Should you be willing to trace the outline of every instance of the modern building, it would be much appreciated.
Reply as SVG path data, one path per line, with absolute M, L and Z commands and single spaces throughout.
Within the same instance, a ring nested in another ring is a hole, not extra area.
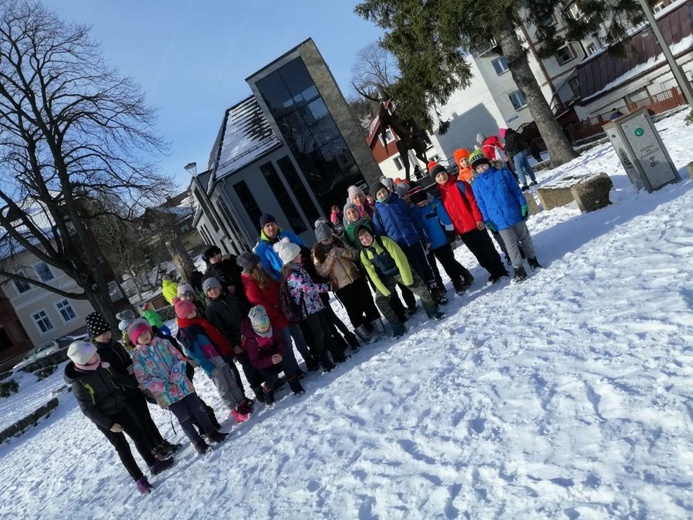
M 211 154 L 207 170 L 197 176 L 192 163 L 189 169 L 195 173 L 191 189 L 199 207 L 193 222 L 207 244 L 215 243 L 228 252 L 234 253 L 253 248 L 259 235 L 258 220 L 264 212 L 275 216 L 279 225 L 292 230 L 309 243 L 314 241 L 313 230 L 316 219 L 329 215 L 331 204 L 343 205 L 348 185 L 369 183 L 380 177 L 380 171 L 363 139 L 361 128 L 353 116 L 327 65 L 312 40 L 308 39 L 247 78 L 252 94 L 227 110 Z

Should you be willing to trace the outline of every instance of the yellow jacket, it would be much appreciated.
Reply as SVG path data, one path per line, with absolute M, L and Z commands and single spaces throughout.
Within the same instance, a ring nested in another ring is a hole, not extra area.
M 409 286 L 413 285 L 414 281 L 411 268 L 405 255 L 399 246 L 392 240 L 386 236 L 380 236 L 379 238 L 384 248 L 389 254 L 395 262 L 404 285 Z M 370 247 L 362 249 L 360 253 L 360 259 L 370 278 L 380 293 L 386 297 L 390 297 L 390 292 L 381 279 L 372 261 L 375 256 L 383 251 L 375 237 Z
M 173 299 L 177 297 L 177 292 L 178 284 L 171 280 L 162 280 L 162 293 L 167 302 L 172 305 L 173 303 Z

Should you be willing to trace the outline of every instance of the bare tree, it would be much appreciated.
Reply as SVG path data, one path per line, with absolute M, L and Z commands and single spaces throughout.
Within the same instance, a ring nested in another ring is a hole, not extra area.
M 392 87 L 398 79 L 399 70 L 397 66 L 397 61 L 393 54 L 381 47 L 379 43 L 375 42 L 359 50 L 351 71 L 352 84 L 359 94 L 365 93 L 372 97 L 387 97 L 386 92 L 390 91 Z
M 171 179 L 158 174 L 153 165 L 142 158 L 159 155 L 166 146 L 153 130 L 156 113 L 145 104 L 139 86 L 104 64 L 99 46 L 89 38 L 87 27 L 63 22 L 39 3 L 21 0 L 0 2 L 0 241 L 4 262 L 0 267 L 0 277 L 18 279 L 75 299 L 87 299 L 114 324 L 116 320 L 109 296 L 103 258 L 89 229 L 89 223 L 109 210 L 93 210 L 90 202 L 117 196 L 120 206 L 117 216 L 134 215 L 144 202 L 157 200 L 172 187 Z M 76 281 L 81 291 L 65 292 L 16 272 L 9 261 L 20 250 L 26 250 Z

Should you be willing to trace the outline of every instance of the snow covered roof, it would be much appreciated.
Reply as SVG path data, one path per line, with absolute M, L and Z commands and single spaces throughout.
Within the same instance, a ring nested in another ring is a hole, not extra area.
M 620 86 L 625 83 L 660 66 L 665 60 L 657 41 L 649 27 L 646 25 L 639 28 L 628 42 L 630 53 L 628 57 L 618 57 L 606 52 L 590 57 L 576 67 L 582 101 L 584 103 Z M 686 0 L 668 6 L 664 13 L 658 13 L 658 24 L 670 49 L 675 56 L 691 50 L 693 46 L 693 23 L 686 4 L 693 4 L 690 0 Z
M 34 226 L 36 226 L 47 239 L 53 238 L 53 226 L 54 222 L 48 210 L 42 202 L 31 199 L 27 199 L 19 205 L 20 209 L 25 213 Z M 9 235 L 7 231 L 0 227 L 0 260 L 4 259 L 23 252 L 25 248 Z M 20 232 L 34 245 L 39 243 L 38 239 L 17 219 L 15 229 Z M 5 208 L 2 212 L 6 213 L 9 209 Z
M 210 170 L 212 170 L 214 179 L 219 179 L 240 169 L 281 144 L 273 132 L 268 121 L 254 96 L 250 96 L 227 110 L 210 159 Z

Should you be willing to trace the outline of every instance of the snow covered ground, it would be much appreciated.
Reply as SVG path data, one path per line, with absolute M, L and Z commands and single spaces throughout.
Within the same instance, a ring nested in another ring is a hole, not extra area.
M 638 193 L 628 181 L 609 143 L 595 147 L 568 165 L 539 175 L 541 183 L 571 171 L 608 172 L 615 184 L 610 207 L 584 216 L 573 206 L 546 211 L 528 221 L 544 268 L 521 284 L 485 285 L 486 276 L 465 249 L 455 253 L 478 279 L 469 294 L 451 299 L 446 320 L 428 323 L 420 311 L 403 340 L 371 344 L 328 375 L 310 374 L 304 381 L 307 393 L 301 398 L 285 397 L 271 410 L 260 410 L 243 426 L 224 425 L 232 437 L 203 458 L 186 445 L 173 469 L 151 479 L 156 488 L 150 496 L 140 496 L 101 434 L 82 416 L 69 393 L 61 392 L 59 409 L 37 427 L 0 447 L 0 518 L 355 518 L 364 519 L 502 518 L 513 519 L 692 518 L 693 510 L 693 191 L 685 167 L 692 159 L 693 138 L 680 112 L 657 125 L 683 180 L 652 194 Z M 60 388 L 60 372 L 37 384 L 22 378 L 20 394 L 0 402 L 0 414 L 29 412 L 40 387 L 49 399 Z M 195 377 L 199 392 L 222 416 L 222 405 L 204 374 Z M 155 419 L 168 438 L 184 439 L 178 426 L 173 434 L 169 412 L 156 410 Z

